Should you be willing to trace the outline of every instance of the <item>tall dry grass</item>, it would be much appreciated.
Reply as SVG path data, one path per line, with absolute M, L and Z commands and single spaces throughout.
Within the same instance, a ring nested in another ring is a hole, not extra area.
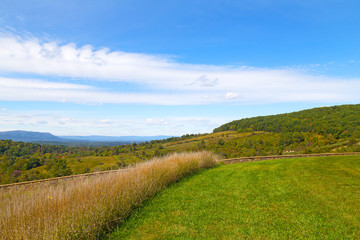
M 137 165 L 137 166 L 126 171 L 97 176 L 89 178 L 74 179 L 53 185 L 40 185 L 32 189 L 0 190 L 0 233 L 1 239 L 97 239 L 105 232 L 109 230 L 116 224 L 121 223 L 131 212 L 134 207 L 138 206 L 145 200 L 152 196 L 171 183 L 180 179 L 201 169 L 216 166 L 217 158 L 214 154 L 206 152 L 199 152 L 195 153 L 178 153 Z

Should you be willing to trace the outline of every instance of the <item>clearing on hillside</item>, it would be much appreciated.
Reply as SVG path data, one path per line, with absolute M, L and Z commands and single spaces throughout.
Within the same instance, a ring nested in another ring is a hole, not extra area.
M 185 179 L 158 194 L 154 199 L 147 202 L 144 207 L 138 209 L 130 218 L 107 238 L 114 239 L 358 239 L 360 235 L 360 156 L 337 156 L 335 157 L 324 157 L 274 160 L 225 165 L 201 172 Z

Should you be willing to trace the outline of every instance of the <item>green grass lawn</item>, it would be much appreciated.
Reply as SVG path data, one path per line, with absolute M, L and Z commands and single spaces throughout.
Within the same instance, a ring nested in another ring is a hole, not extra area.
M 332 157 L 286 159 L 226 165 L 221 165 L 215 168 L 201 172 L 185 179 L 164 190 L 153 199 L 145 203 L 142 208 L 137 209 L 124 223 L 107 237 L 111 239 L 360 239 L 360 156 L 338 156 Z

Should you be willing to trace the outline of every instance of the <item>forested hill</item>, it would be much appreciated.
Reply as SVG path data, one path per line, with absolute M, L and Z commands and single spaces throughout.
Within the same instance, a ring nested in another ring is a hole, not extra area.
M 360 138 L 360 104 L 356 105 L 346 105 L 327 107 L 316 108 L 297 112 L 275 115 L 254 117 L 233 121 L 214 129 L 214 132 L 220 132 L 230 130 L 235 130 L 239 132 L 255 131 L 276 132 L 309 132 L 323 135 L 332 134 L 335 138 L 350 137 Z

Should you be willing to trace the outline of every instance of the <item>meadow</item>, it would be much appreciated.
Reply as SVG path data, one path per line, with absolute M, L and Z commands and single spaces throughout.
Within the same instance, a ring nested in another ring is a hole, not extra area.
M 360 233 L 360 156 L 333 156 L 328 157 L 284 159 L 224 165 L 220 165 L 216 167 L 188 177 L 161 192 L 136 211 L 112 233 L 103 239 L 359 239 Z
M 177 153 L 160 158 L 156 158 L 150 161 L 141 163 L 125 171 L 111 173 L 98 176 L 72 179 L 55 184 L 39 185 L 21 188 L 4 189 L 0 191 L 0 235 L 2 239 L 97 239 L 110 230 L 117 224 L 121 223 L 131 213 L 133 209 L 140 206 L 143 201 L 150 198 L 170 184 L 177 181 L 202 169 L 213 167 L 217 164 L 217 156 L 207 152 L 198 152 L 196 153 Z

